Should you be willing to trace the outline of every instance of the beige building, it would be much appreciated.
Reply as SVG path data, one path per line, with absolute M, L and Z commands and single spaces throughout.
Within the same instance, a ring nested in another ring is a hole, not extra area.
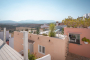
M 39 35 L 33 34 L 28 34 L 28 48 L 29 48 L 31 53 L 36 53 L 37 58 L 44 56 L 48 54 L 52 55 L 51 56 L 51 60 L 65 60 L 67 55 L 68 50 L 67 49 L 68 45 L 66 44 L 68 44 L 68 40 L 66 37 L 63 41 L 63 39 L 51 37 Z M 15 31 L 14 34 L 14 49 L 19 52 L 23 52 L 23 34 L 24 33 Z
M 31 30 L 32 29 L 28 27 L 16 27 L 16 30 L 21 31 L 25 31 L 25 29 Z M 33 29 L 34 29 L 36 28 L 31 28 Z

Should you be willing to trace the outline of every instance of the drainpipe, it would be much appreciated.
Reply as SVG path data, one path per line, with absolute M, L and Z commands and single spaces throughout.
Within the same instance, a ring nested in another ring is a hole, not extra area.
M 24 36 L 23 40 L 24 46 L 23 44 L 24 48 L 24 60 L 29 60 L 28 57 L 28 32 L 26 31 L 23 32 L 23 38 Z
M 4 43 L 6 43 L 6 28 L 4 28 L 3 37 Z

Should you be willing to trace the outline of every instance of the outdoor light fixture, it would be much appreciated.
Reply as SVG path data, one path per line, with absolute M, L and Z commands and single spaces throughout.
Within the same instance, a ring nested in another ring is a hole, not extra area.
M 31 37 L 31 36 L 30 35 L 30 37 Z
M 50 43 L 50 40 L 49 41 Z

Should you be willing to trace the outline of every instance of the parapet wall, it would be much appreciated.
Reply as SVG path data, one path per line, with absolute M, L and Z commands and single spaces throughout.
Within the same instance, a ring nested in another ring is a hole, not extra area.
M 28 34 L 28 40 L 33 40 L 34 41 L 33 48 L 34 53 L 36 53 L 37 57 L 41 57 L 46 55 L 49 54 L 51 55 L 51 60 L 65 60 L 66 56 L 65 58 L 67 49 L 67 43 L 68 39 L 67 38 L 63 40 L 63 39 L 56 38 L 52 37 L 45 36 L 33 34 Z M 22 46 L 23 42 L 23 38 L 22 40 L 23 36 L 23 33 L 19 32 L 16 32 L 15 30 L 14 35 L 14 49 L 19 52 L 23 50 L 23 44 Z M 45 48 L 45 54 L 42 54 L 38 52 L 38 45 L 44 46 Z

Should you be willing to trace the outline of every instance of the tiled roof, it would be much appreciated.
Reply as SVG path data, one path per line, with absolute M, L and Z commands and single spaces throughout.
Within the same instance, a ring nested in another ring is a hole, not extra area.
M 16 51 L 8 45 L 4 43 L 3 42 L 0 38 L 0 60 L 24 60 L 24 58 Z

